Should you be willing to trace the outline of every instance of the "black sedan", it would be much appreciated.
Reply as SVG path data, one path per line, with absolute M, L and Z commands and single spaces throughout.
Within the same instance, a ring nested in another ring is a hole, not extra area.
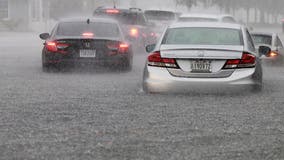
M 122 70 L 130 70 L 132 66 L 132 61 L 133 57 L 132 48 L 130 44 L 126 42 L 121 29 L 119 25 L 116 21 L 110 19 L 96 18 L 89 19 L 85 18 L 86 19 L 68 19 L 58 22 L 50 34 L 48 33 L 44 33 L 40 34 L 40 38 L 45 41 L 42 53 L 42 65 L 43 71 L 48 71 L 51 67 L 60 69 L 78 64 L 88 64 L 96 66 L 106 66 L 115 68 L 119 68 Z

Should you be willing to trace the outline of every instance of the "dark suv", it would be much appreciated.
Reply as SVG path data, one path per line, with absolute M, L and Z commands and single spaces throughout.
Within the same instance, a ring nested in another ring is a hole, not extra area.
M 150 24 L 149 23 L 145 16 L 143 11 L 141 9 L 137 8 L 124 9 L 120 9 L 108 7 L 99 7 L 94 11 L 93 15 L 97 17 L 107 17 L 116 19 L 121 25 L 124 33 L 128 41 L 132 43 L 134 48 L 138 48 L 140 49 L 145 47 L 146 45 L 155 43 L 157 38 L 155 33 L 152 29 L 152 25 Z

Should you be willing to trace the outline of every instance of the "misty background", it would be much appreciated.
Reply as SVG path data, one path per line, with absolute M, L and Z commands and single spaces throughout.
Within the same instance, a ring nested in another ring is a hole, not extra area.
M 282 8 L 284 5 L 284 0 L 272 0 L 268 2 L 267 0 L 152 0 L 150 1 L 134 0 L 59 0 L 0 0 L 0 31 L 49 31 L 50 29 L 58 19 L 62 18 L 78 16 L 91 16 L 93 11 L 100 6 L 113 6 L 115 5 L 119 8 L 124 8 L 135 7 L 143 9 L 153 9 L 166 10 L 178 12 L 220 13 L 232 14 L 240 22 L 245 24 L 264 25 L 279 25 L 284 14 L 284 10 Z

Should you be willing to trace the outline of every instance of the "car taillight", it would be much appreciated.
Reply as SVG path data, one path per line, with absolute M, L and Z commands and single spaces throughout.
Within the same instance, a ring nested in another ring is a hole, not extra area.
M 48 51 L 52 52 L 56 52 L 57 50 L 57 46 L 56 42 L 50 41 L 48 42 L 46 42 L 46 47 Z
M 234 59 L 236 60 L 227 60 L 226 65 L 225 63 L 224 69 L 232 69 L 237 68 L 240 62 L 240 60 L 238 59 Z
M 174 68 L 178 68 L 178 65 L 176 64 L 176 60 L 172 58 L 162 58 L 160 54 L 160 52 L 153 52 L 155 53 L 151 53 L 148 57 L 148 65 L 151 66 L 161 67 Z
M 247 68 L 254 67 L 256 64 L 256 57 L 254 55 L 247 53 L 243 53 L 242 58 L 239 65 L 238 64 L 238 68 Z
M 276 51 L 272 51 L 269 53 L 269 57 L 274 57 L 278 56 L 278 52 Z
M 107 43 L 107 47 L 109 50 L 109 55 L 114 55 L 120 53 L 120 54 L 123 53 L 127 53 L 129 49 L 129 44 L 125 43 L 113 42 L 109 42 Z
M 93 37 L 94 37 L 94 33 L 90 32 L 86 32 L 82 33 L 82 36 L 87 38 L 90 37 L 88 38 Z
M 244 68 L 248 68 L 255 67 L 256 63 L 256 57 L 254 55 L 247 53 L 243 53 L 242 57 L 241 59 L 237 59 L 227 60 L 227 61 L 223 68 L 225 69 L 229 69 Z
M 134 37 L 138 37 L 139 36 L 139 32 L 137 28 L 131 28 L 130 31 L 130 36 Z
M 46 47 L 49 52 L 58 52 L 65 53 L 63 50 L 69 47 L 69 44 L 64 43 L 55 41 L 49 41 L 47 42 L 46 43 Z
M 120 11 L 116 9 L 110 9 L 106 10 L 106 13 L 111 14 L 116 14 L 120 13 Z
M 129 45 L 125 43 L 120 43 L 119 46 L 119 53 L 126 53 L 128 51 L 129 47 Z
M 157 34 L 153 32 L 152 33 L 151 31 L 150 36 L 155 37 L 157 37 Z

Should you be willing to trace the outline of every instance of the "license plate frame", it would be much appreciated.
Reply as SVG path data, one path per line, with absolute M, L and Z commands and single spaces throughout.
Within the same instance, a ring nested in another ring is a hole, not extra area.
M 196 73 L 211 73 L 212 71 L 212 62 L 209 60 L 193 60 L 191 63 L 191 72 Z
M 96 56 L 96 50 L 92 49 L 80 49 L 79 54 L 80 58 L 95 58 Z

